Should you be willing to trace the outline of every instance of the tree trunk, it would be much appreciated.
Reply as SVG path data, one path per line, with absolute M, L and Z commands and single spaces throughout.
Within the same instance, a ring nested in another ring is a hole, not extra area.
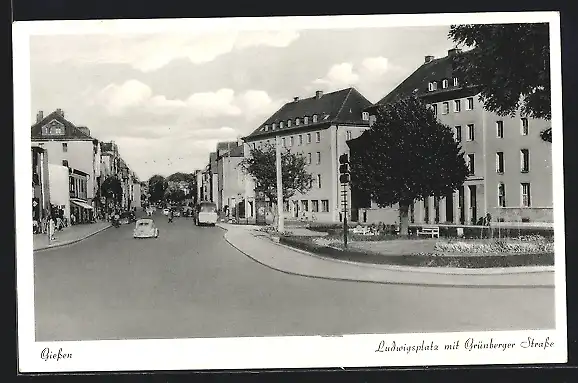
M 409 207 L 412 202 L 410 201 L 401 201 L 399 204 L 399 214 L 400 222 L 399 235 L 404 236 L 408 236 L 409 234 L 409 219 L 408 215 Z

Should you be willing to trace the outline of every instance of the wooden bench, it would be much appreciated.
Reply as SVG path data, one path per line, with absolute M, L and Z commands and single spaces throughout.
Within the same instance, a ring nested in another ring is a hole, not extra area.
M 431 238 L 435 238 L 433 237 L 439 238 L 439 227 L 437 226 L 425 226 L 420 229 L 417 230 L 417 234 L 418 236 L 423 235 L 431 236 Z

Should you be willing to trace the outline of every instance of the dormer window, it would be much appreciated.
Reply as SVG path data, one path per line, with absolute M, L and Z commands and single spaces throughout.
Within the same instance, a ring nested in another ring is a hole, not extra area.
M 298 126 L 300 125 L 300 118 L 296 118 L 295 121 L 295 125 Z
M 308 124 L 309 122 L 309 118 L 310 117 L 306 116 L 304 118 L 304 124 Z
M 283 129 L 284 125 L 283 126 L 283 121 L 280 121 L 279 124 L 279 129 Z
M 312 123 L 316 123 L 317 121 L 317 116 L 315 113 L 312 117 Z
M 444 89 L 448 88 L 449 84 L 449 81 L 446 79 L 445 78 L 442 82 L 442 88 Z
M 292 120 L 287 120 L 287 126 L 288 128 L 291 127 L 292 123 Z
M 364 121 L 368 121 L 369 119 L 369 112 L 362 112 L 362 120 Z
M 453 78 L 453 86 L 458 86 L 458 80 L 457 78 Z
M 437 84 L 434 80 L 434 82 L 429 82 L 428 86 L 428 90 L 430 91 L 434 91 L 437 90 Z
M 65 133 L 65 129 L 63 125 L 59 122 L 55 120 L 52 120 L 52 121 L 42 127 L 42 135 L 64 135 Z

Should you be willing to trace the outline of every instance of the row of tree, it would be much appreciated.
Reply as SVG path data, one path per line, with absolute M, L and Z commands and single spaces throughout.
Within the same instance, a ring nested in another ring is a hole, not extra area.
M 160 175 L 155 175 L 150 178 L 148 182 L 149 186 L 149 200 L 152 202 L 162 202 L 181 203 L 187 199 L 196 199 L 196 178 L 194 174 L 190 173 L 177 172 L 167 177 L 166 178 Z M 170 187 L 174 183 L 185 183 L 189 193 L 185 193 L 180 187 Z
M 353 154 L 351 158 L 352 186 L 375 201 L 381 207 L 399 205 L 401 235 L 408 234 L 408 208 L 416 200 L 421 200 L 430 196 L 442 197 L 452 193 L 463 184 L 469 174 L 461 146 L 454 138 L 451 128 L 439 122 L 433 112 L 418 97 L 410 96 L 396 102 L 378 107 L 375 124 L 357 139 L 350 142 Z M 502 116 L 515 116 L 518 112 L 533 118 L 551 119 L 549 34 L 547 24 L 508 24 L 504 25 L 469 25 L 451 26 L 449 36 L 456 44 L 473 48 L 469 51 L 456 55 L 453 62 L 454 70 L 465 86 L 471 85 L 476 86 L 485 109 Z M 276 154 L 274 146 L 251 149 L 251 156 L 244 159 L 241 164 L 245 172 L 251 175 L 256 181 L 256 191 L 264 194 L 274 205 L 277 201 L 276 178 Z M 283 196 L 286 201 L 297 193 L 306 193 L 311 187 L 313 178 L 306 170 L 306 160 L 303 154 L 283 150 L 282 158 Z M 543 140 L 552 142 L 551 127 L 541 133 Z

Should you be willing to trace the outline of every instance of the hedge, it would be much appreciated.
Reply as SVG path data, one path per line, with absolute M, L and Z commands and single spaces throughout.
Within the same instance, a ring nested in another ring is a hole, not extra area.
M 506 255 L 494 255 L 488 256 L 482 255 L 450 256 L 430 254 L 425 255 L 421 254 L 417 255 L 385 255 L 357 249 L 341 249 L 317 245 L 311 241 L 309 237 L 285 236 L 280 236 L 280 243 L 317 254 L 335 259 L 342 260 L 365 263 L 403 266 L 426 267 L 484 268 L 496 268 L 530 266 L 554 266 L 554 253 L 548 253 L 524 254 Z

